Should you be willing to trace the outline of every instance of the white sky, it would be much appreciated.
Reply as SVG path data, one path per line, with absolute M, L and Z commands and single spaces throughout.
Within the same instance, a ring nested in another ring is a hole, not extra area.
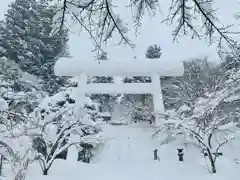
M 164 58 L 164 60 L 179 61 L 185 60 L 191 58 L 208 56 L 210 60 L 215 61 L 219 59 L 217 54 L 215 45 L 210 46 L 203 40 L 193 40 L 188 36 L 180 38 L 178 43 L 176 42 L 172 43 L 172 31 L 173 27 L 170 27 L 164 24 L 160 24 L 160 22 L 164 16 L 160 15 L 152 19 L 147 16 L 144 19 L 143 26 L 140 31 L 140 35 L 137 37 L 132 33 L 129 34 L 129 36 L 133 41 L 136 45 L 135 51 L 128 47 L 120 46 L 113 45 L 114 40 L 111 41 L 106 48 L 110 59 L 118 58 L 131 58 L 136 56 L 140 59 L 144 57 L 145 52 L 148 46 L 152 44 L 158 44 L 162 47 L 163 53 L 161 58 Z M 88 59 L 93 57 L 95 55 L 91 51 L 93 47 L 90 39 L 85 32 L 72 33 L 70 37 L 70 49 L 71 55 L 78 57 L 81 59 Z M 224 0 L 218 1 L 215 7 L 219 8 L 217 13 L 220 20 L 224 23 L 228 24 L 237 23 L 237 22 L 233 17 L 234 12 L 240 12 L 240 7 L 239 0 Z M 8 5 L 12 0 L 1 0 L 0 5 L 0 19 L 3 19 L 5 13 Z M 121 16 L 126 20 L 130 20 L 130 11 L 125 8 L 119 8 L 118 10 Z M 165 15 L 166 13 L 166 8 L 171 0 L 162 0 L 161 5 L 161 9 Z M 116 0 L 114 1 L 122 2 L 122 0 Z M 118 3 L 120 7 L 122 3 Z M 238 23 L 240 24 L 240 19 Z

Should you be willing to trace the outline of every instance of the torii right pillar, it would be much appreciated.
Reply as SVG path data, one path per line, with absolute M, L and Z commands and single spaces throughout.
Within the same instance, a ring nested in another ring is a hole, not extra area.
M 160 77 L 158 73 L 154 73 L 154 75 L 153 73 L 151 77 L 152 83 L 152 91 L 154 107 L 154 111 L 156 119 L 156 124 L 161 124 L 161 120 L 163 117 L 164 112 L 165 114 L 163 99 L 162 90 L 161 86 Z

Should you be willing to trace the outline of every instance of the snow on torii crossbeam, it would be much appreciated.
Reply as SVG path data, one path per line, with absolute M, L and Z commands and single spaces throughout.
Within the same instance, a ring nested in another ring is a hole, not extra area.
M 160 79 L 160 76 L 170 77 L 177 76 L 182 76 L 184 72 L 184 68 L 182 62 L 172 62 L 155 59 L 131 60 L 106 60 L 98 62 L 94 60 L 83 61 L 72 58 L 62 58 L 56 62 L 55 67 L 55 74 L 58 76 L 79 76 L 78 89 L 79 95 L 78 93 L 79 99 L 76 100 L 81 102 L 77 102 L 78 109 L 82 104 L 82 100 L 86 93 L 99 94 L 152 94 L 154 102 L 154 108 L 155 112 L 159 113 L 163 113 L 164 109 Z M 120 84 L 106 83 L 97 83 L 87 84 L 87 76 L 147 76 L 151 77 L 151 83 L 124 83 Z

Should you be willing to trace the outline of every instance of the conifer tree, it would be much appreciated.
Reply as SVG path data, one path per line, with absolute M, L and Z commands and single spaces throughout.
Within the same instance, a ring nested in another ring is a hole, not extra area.
M 5 49 L 5 52 L 0 54 L 7 56 L 7 58 L 16 62 L 22 70 L 34 75 L 42 79 L 45 90 L 52 93 L 57 91 L 58 87 L 64 83 L 66 78 L 60 78 L 55 76 L 53 71 L 53 67 L 56 60 L 60 57 L 67 55 L 67 45 L 68 35 L 66 30 L 62 30 L 53 36 L 49 35 L 52 29 L 52 21 L 55 14 L 55 6 L 51 5 L 44 1 L 30 0 L 15 0 L 15 2 L 11 3 L 7 12 L 5 15 L 5 21 L 0 24 L 0 46 Z

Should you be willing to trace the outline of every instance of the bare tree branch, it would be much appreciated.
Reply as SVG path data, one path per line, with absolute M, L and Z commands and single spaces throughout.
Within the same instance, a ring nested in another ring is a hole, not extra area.
M 239 53 L 236 49 L 236 40 L 231 37 L 233 35 L 239 34 L 239 32 L 232 32 L 228 31 L 232 25 L 221 26 L 214 9 L 212 8 L 213 0 L 172 0 L 171 4 L 169 7 L 167 17 L 162 22 L 175 26 L 173 33 L 173 41 L 177 40 L 179 36 L 184 36 L 190 34 L 192 38 L 205 39 L 210 44 L 217 42 L 218 51 L 220 56 L 222 56 L 225 50 L 224 45 L 227 44 L 227 47 L 231 50 L 235 57 L 239 58 Z M 113 10 L 114 6 L 110 0 L 90 0 L 86 1 L 66 0 L 62 0 L 62 4 L 58 13 L 58 17 L 61 13 L 60 19 L 58 18 L 59 29 L 63 28 L 67 20 L 67 16 L 69 16 L 76 20 L 77 23 L 87 31 L 93 41 L 95 48 L 101 51 L 102 44 L 107 42 L 116 32 L 120 37 L 119 44 L 124 44 L 134 49 L 134 45 L 127 36 L 128 32 L 126 25 L 124 27 L 122 18 L 116 15 Z M 154 16 L 157 10 L 160 5 L 159 0 L 129 0 L 130 5 L 126 5 L 126 9 L 130 7 L 134 12 L 132 15 L 133 19 L 133 24 L 137 30 L 142 25 L 142 21 L 146 11 L 148 11 L 150 15 Z M 196 24 L 202 18 L 202 22 L 200 26 Z

